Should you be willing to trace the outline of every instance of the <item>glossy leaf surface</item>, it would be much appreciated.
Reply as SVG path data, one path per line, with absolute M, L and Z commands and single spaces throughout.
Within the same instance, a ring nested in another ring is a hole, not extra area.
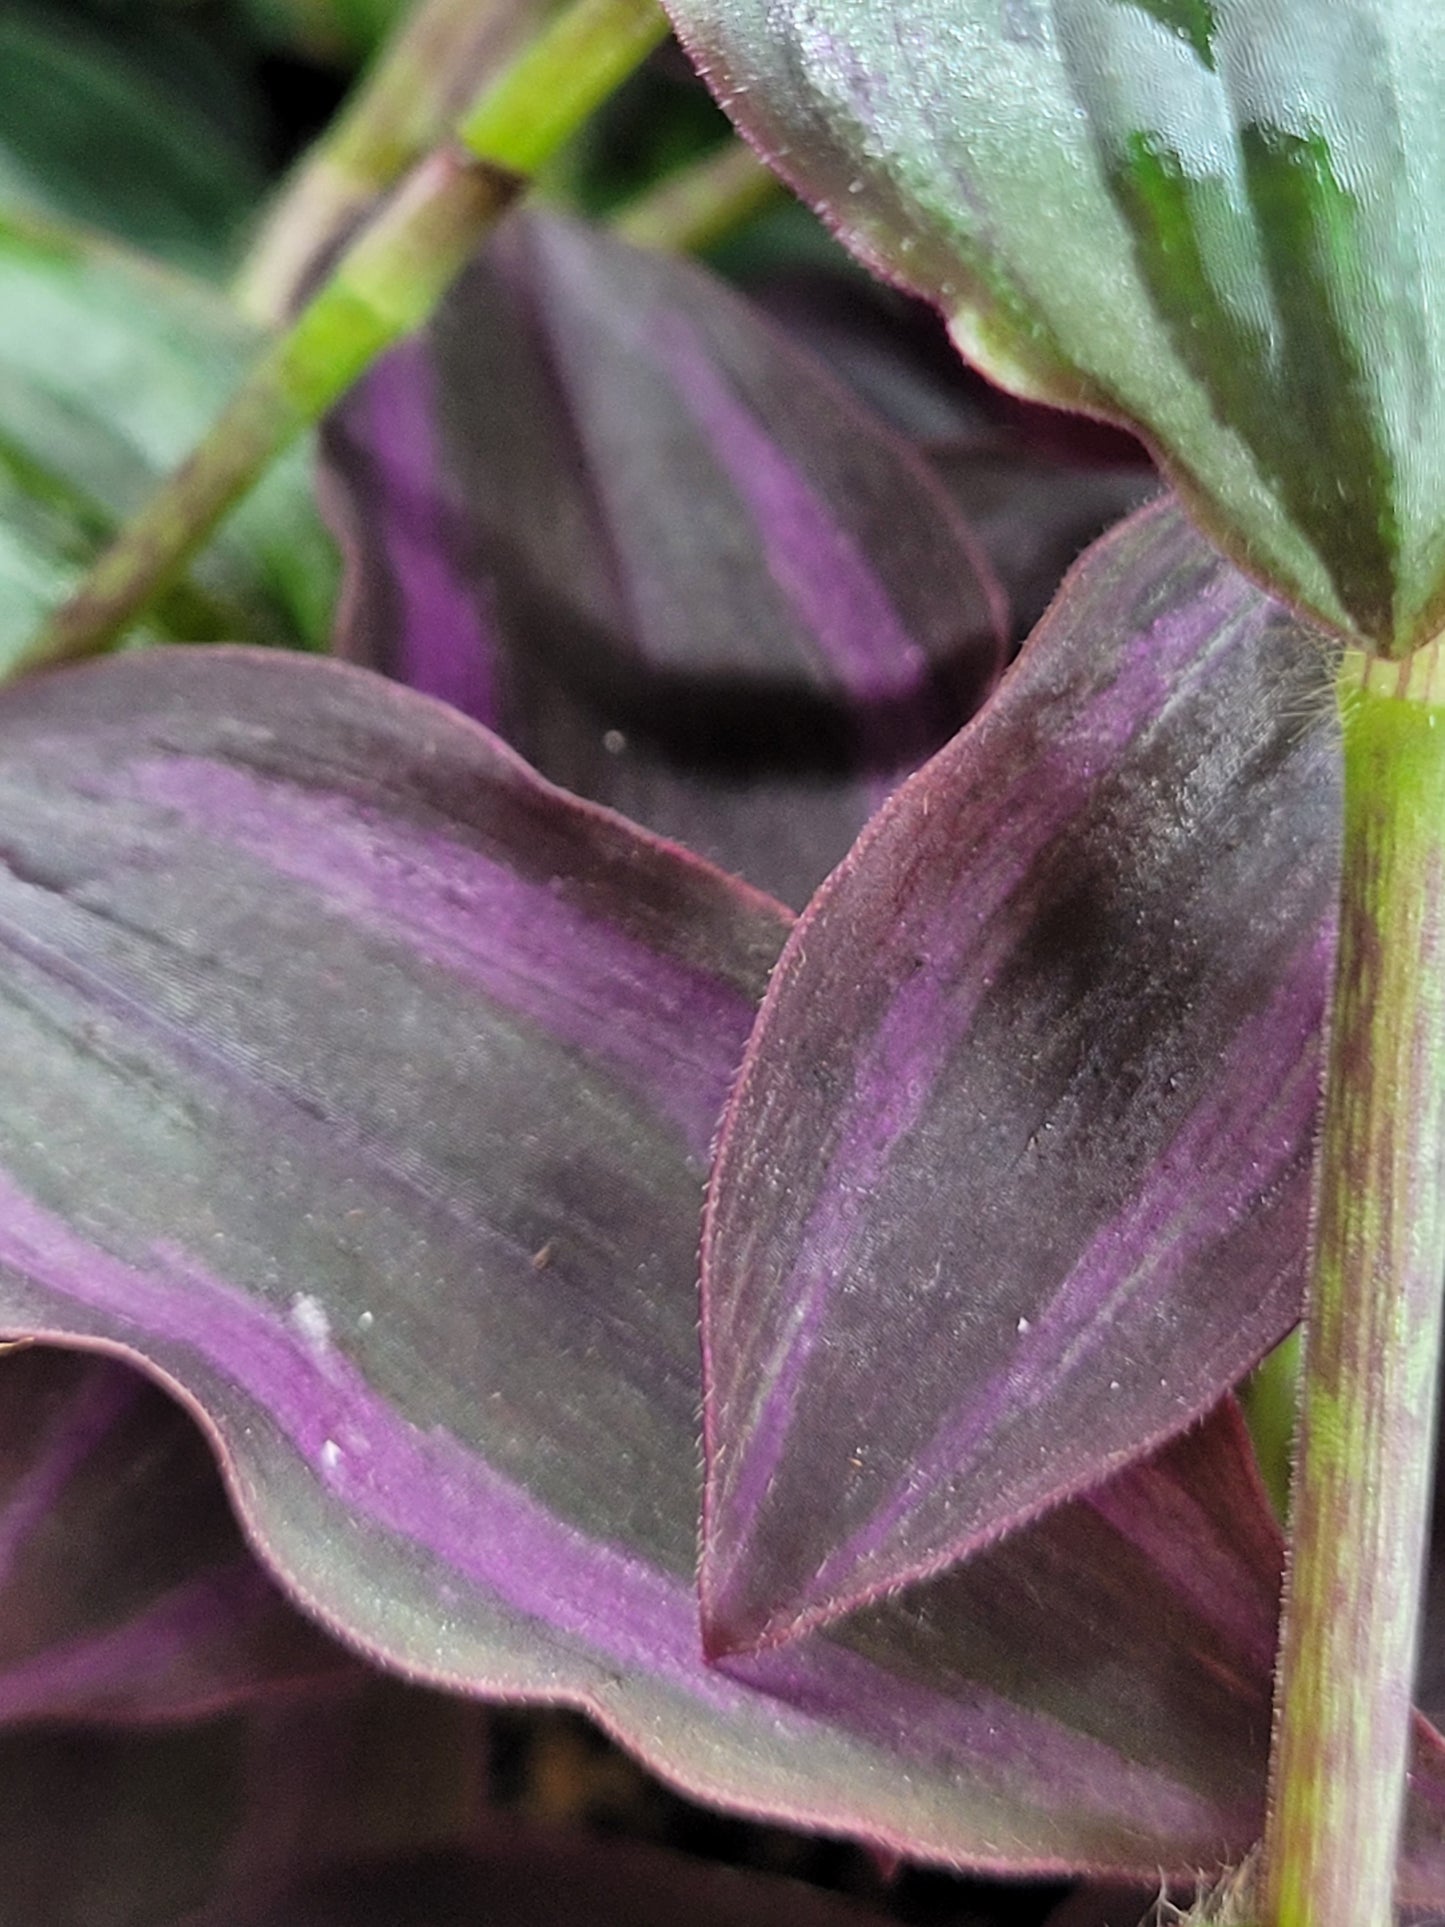
M 1296 1320 L 1305 1253 L 1321 1015 L 1332 953 L 1339 781 L 1331 709 L 1317 640 L 1219 558 L 1171 506 L 1147 510 L 1089 552 L 984 713 L 894 798 L 808 908 L 778 969 L 724 1128 L 703 1251 L 708 1485 L 702 1583 L 711 1640 L 723 1650 L 769 1643 L 959 1558 L 1189 1423 Z
M 886 794 L 969 715 L 999 667 L 1000 597 L 962 521 L 917 451 L 743 299 L 705 271 L 550 215 L 515 220 L 470 270 L 422 339 L 387 356 L 332 419 L 326 433 L 332 511 L 348 555 L 338 650 L 492 724 L 556 782 L 607 803 L 801 905 Z
M 707 1146 L 785 923 L 780 912 L 704 867 L 548 787 L 471 724 L 355 670 L 253 653 L 160 651 L 19 684 L 0 696 L 0 1073 L 0 1330 L 102 1339 L 148 1360 L 207 1415 L 253 1536 L 302 1602 L 389 1666 L 460 1688 L 582 1706 L 671 1779 L 713 1801 L 958 1864 L 1020 1869 L 1193 1867 L 1249 1845 L 1260 1825 L 1279 1546 L 1232 1413 L 956 1572 L 789 1650 L 723 1670 L 703 1661 L 695 1595 L 696 1223 Z M 1445 1897 L 1445 1779 L 1424 1753 L 1409 1878 L 1427 1898 Z
M 46 1720 L 158 1721 L 203 1716 L 256 1698 L 353 1680 L 358 1668 L 283 1598 L 241 1541 L 211 1455 L 188 1417 L 130 1369 L 114 1362 L 35 1347 L 0 1356 L 0 1727 Z
M 1445 145 L 1437 103 L 1445 89 L 1445 14 L 1426 0 L 960 0 L 902 0 L 883 8 L 842 0 L 674 0 L 670 11 L 716 92 L 745 130 L 871 265 L 941 303 L 965 352 L 1006 387 L 1134 423 L 1148 436 L 1208 527 L 1246 568 L 1339 627 L 1394 655 L 1430 637 L 1445 617 L 1445 305 L 1441 296 Z

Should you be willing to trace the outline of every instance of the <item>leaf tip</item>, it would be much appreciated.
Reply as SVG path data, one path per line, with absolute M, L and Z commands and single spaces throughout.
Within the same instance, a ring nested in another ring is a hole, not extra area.
M 781 1595 L 777 1588 L 767 1589 L 745 1555 L 727 1562 L 710 1548 L 703 1555 L 699 1583 L 703 1654 L 709 1666 L 751 1659 L 788 1646 L 840 1615 L 836 1609 L 818 1608 L 808 1596 Z

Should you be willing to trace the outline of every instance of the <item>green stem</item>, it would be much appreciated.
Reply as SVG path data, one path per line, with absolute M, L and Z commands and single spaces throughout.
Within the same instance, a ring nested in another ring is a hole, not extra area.
M 1240 1398 L 1265 1486 L 1280 1521 L 1287 1519 L 1296 1412 L 1299 1399 L 1301 1334 L 1296 1330 L 1265 1357 L 1241 1389 Z
M 459 123 L 458 137 L 473 155 L 513 174 L 531 177 L 666 37 L 668 24 L 655 0 L 573 0 L 546 33 L 531 45 Z
M 542 26 L 554 0 L 423 0 L 402 22 L 330 127 L 307 153 L 270 210 L 237 277 L 236 299 L 257 321 L 274 326 L 294 314 L 300 293 L 320 261 L 349 234 L 408 169 L 444 140 L 467 104 Z
M 424 160 L 348 249 L 297 319 L 261 359 L 197 449 L 131 521 L 33 643 L 26 665 L 76 658 L 106 648 L 182 572 L 193 553 L 285 448 L 330 407 L 389 345 L 424 322 L 467 259 L 540 162 L 554 152 L 663 37 L 667 26 L 654 0 L 573 0 L 542 37 L 523 53 L 461 121 L 457 141 Z
M 1345 773 L 1342 891 L 1314 1260 L 1304 1350 L 1299 1456 L 1292 1502 L 1291 1565 L 1279 1675 L 1264 1893 L 1266 1927 L 1389 1927 L 1411 1731 L 1411 1698 L 1432 1476 L 1445 1231 L 1445 644 L 1437 644 L 1401 665 L 1347 655 L 1339 678 Z
M 294 325 L 261 358 L 196 450 L 159 488 L 98 559 L 72 596 L 60 607 L 27 653 L 24 667 L 80 657 L 105 647 L 180 576 L 193 553 L 282 451 L 329 407 L 384 348 L 421 321 L 516 189 L 509 179 L 449 151 L 429 158 L 346 254 Z
M 783 196 L 783 185 L 742 141 L 733 140 L 689 166 L 684 167 L 623 206 L 613 218 L 614 230 L 637 245 L 676 252 L 702 253 L 715 246 Z

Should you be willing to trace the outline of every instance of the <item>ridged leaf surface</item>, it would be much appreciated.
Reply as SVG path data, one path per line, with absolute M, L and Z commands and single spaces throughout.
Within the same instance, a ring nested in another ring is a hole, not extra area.
M 1133 423 L 1148 437 L 1211 531 L 1262 580 L 1391 655 L 1432 636 L 1445 616 L 1445 174 L 1445 16 L 1432 0 L 903 0 L 672 0 L 671 15 L 720 98 L 745 130 L 870 264 L 941 303 L 965 352 L 1007 387 Z
M 1000 663 L 1002 599 L 965 525 L 920 453 L 758 310 L 705 270 L 552 215 L 516 219 L 478 258 L 422 337 L 387 356 L 329 421 L 325 493 L 348 557 L 337 641 L 340 652 L 456 704 L 497 729 L 555 782 L 611 805 L 801 906 L 890 789 L 959 727 L 993 681 Z
M 1331 706 L 1317 639 L 1219 558 L 1171 506 L 1144 511 L 1085 557 L 983 714 L 893 798 L 802 917 L 777 972 L 725 1125 L 703 1250 L 708 1482 L 702 1592 L 712 1639 L 723 1649 L 769 1643 L 952 1562 L 1186 1425 L 1220 1397 L 1296 1319 L 1304 1270 L 1322 1013 L 1332 954 L 1339 780 Z
M 720 1804 L 853 1835 L 938 1861 L 1006 1869 L 1180 1870 L 1243 1851 L 1260 1831 L 1279 1545 L 1233 1411 L 953 1573 L 782 1652 L 722 1668 L 704 1659 L 696 1604 L 697 1223 L 708 1146 L 787 920 L 777 907 L 606 813 L 553 790 L 473 724 L 359 670 L 245 652 L 166 650 L 25 682 L 0 695 L 0 1331 L 102 1342 L 143 1360 L 204 1413 L 253 1539 L 300 1602 L 386 1666 L 462 1690 L 581 1705 L 675 1781 Z M 1424 1736 L 1409 1891 L 1445 1899 L 1439 1747 Z

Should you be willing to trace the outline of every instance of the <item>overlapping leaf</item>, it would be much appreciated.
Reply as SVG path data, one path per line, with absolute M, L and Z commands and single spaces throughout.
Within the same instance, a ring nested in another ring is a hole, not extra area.
M 110 9 L 86 21 L 79 10 L 39 6 L 32 0 L 9 0 L 0 23 L 0 196 L 9 207 L 21 204 L 94 225 L 168 260 L 201 272 L 221 269 L 238 227 L 259 198 L 264 182 L 259 106 L 240 63 L 222 61 L 186 23 L 150 14 L 142 31 Z
M 1157 473 L 1137 441 L 1106 424 L 1006 396 L 959 359 L 934 311 L 853 272 L 793 269 L 748 283 L 751 297 L 817 355 L 868 404 L 916 443 L 948 490 L 992 566 L 1007 597 L 1014 642 L 1021 642 L 1041 617 L 1065 572 L 1089 543 L 1160 490 Z
M 1332 951 L 1338 796 L 1335 741 L 1318 640 L 1216 556 L 1171 506 L 1145 511 L 1086 557 L 985 713 L 893 799 L 802 918 L 779 968 L 724 1130 L 703 1254 L 709 1472 L 702 1590 L 713 1642 L 728 1649 L 769 1642 L 955 1560 L 1187 1424 L 1239 1378 L 1297 1317 L 1305 1250 L 1321 1017 Z
M 363 1675 L 352 1691 L 315 1701 L 253 1707 L 243 1714 L 145 1733 L 53 1727 L 0 1735 L 0 1914 L 7 1926 L 44 1922 L 49 1927 L 251 1927 L 273 1895 L 289 1893 L 299 1901 L 343 1870 L 405 1856 L 416 1868 L 469 1847 L 481 1836 L 485 1790 L 485 1713 L 473 1706 Z M 336 1927 L 357 1927 L 385 1916 L 342 1915 Z M 300 1903 L 286 1917 L 287 1927 L 304 1927 Z
M 339 649 L 494 724 L 556 782 L 609 803 L 799 904 L 839 858 L 878 801 L 969 714 L 998 667 L 1000 600 L 961 521 L 918 453 L 755 310 L 703 270 L 551 216 L 515 221 L 469 272 L 424 339 L 389 356 L 333 418 L 327 432 L 332 500 L 350 562 Z
M 213 1461 L 195 1427 L 179 1409 L 121 1364 L 31 1347 L 0 1358 L 0 1726 L 65 1719 L 141 1722 L 194 1717 L 268 1694 L 334 1685 L 354 1677 L 357 1667 L 285 1601 L 240 1540 Z
M 50 1731 L 0 1739 L 0 1919 L 56 1927 L 480 1927 L 619 1927 L 671 1927 L 682 1919 L 704 1927 L 868 1927 L 882 1918 L 870 1908 L 784 1879 L 692 1861 L 660 1848 L 540 1825 L 489 1805 L 486 1716 L 462 1702 L 372 1678 L 342 1697 L 150 1735 Z
M 1439 279 L 1445 152 L 1437 104 L 1445 85 L 1445 16 L 1431 0 L 1099 0 L 902 0 L 883 8 L 837 0 L 673 0 L 670 11 L 720 98 L 747 131 L 871 264 L 941 303 L 964 350 L 1005 386 L 1140 425 L 1213 530 L 1243 564 L 1336 624 L 1398 654 L 1436 632 L 1445 604 L 1445 322 Z
M 87 561 L 207 427 L 256 349 L 256 339 L 210 291 L 90 239 L 27 218 L 0 215 L 0 676 L 11 672 L 45 615 L 75 582 Z M 270 643 L 319 643 L 329 626 L 335 571 L 330 545 L 314 506 L 302 451 L 279 464 L 145 625 L 145 633 L 203 640 L 224 636 Z
M 616 1838 L 586 1838 L 500 1818 L 469 1851 L 366 1859 L 235 1900 L 186 1919 L 182 1927 L 444 1927 L 618 1927 L 674 1927 L 683 1920 L 702 1927 L 880 1927 L 888 1917 L 859 1902 L 829 1895 L 789 1879 L 702 1862 Z
M 0 697 L 0 1063 L 8 1099 L 0 1118 L 0 1330 L 89 1338 L 135 1351 L 207 1413 L 254 1537 L 311 1609 L 392 1666 L 451 1685 L 585 1706 L 671 1778 L 712 1800 L 966 1865 L 1155 1871 L 1244 1850 L 1260 1828 L 1278 1543 L 1232 1415 L 956 1572 L 740 1672 L 703 1662 L 695 1606 L 696 1222 L 706 1147 L 785 922 L 766 901 L 542 782 L 470 724 L 354 670 L 244 652 L 164 651 L 19 684 Z M 1409 1880 L 1427 1899 L 1445 1895 L 1445 1814 L 1427 1803 L 1441 1772 L 1430 1742 L 1422 1756 Z

